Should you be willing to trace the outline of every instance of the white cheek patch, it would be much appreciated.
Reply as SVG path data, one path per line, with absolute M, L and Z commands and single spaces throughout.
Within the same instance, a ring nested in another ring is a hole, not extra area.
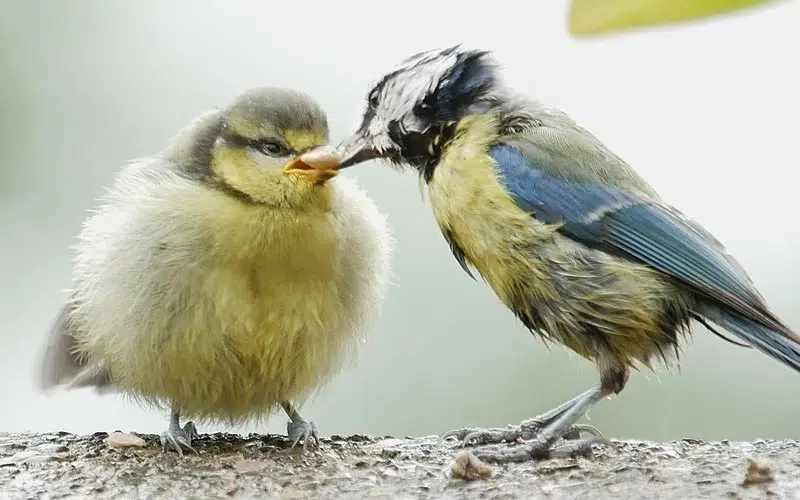
M 420 129 L 423 125 L 413 112 L 415 105 L 436 89 L 446 79 L 446 75 L 457 61 L 457 54 L 453 53 L 443 57 L 440 51 L 432 51 L 395 68 L 392 72 L 397 72 L 393 78 L 387 82 L 381 93 L 380 106 L 370 124 L 370 134 L 376 137 L 385 132 L 387 124 L 392 121 L 401 121 L 408 130 Z

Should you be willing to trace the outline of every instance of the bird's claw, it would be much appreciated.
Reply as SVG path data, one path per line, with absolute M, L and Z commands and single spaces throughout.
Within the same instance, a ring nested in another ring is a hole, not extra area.
M 459 429 L 451 430 L 442 434 L 439 438 L 437 443 L 437 447 L 442 445 L 445 441 L 451 438 L 455 438 L 459 442 L 460 446 L 464 446 L 466 442 L 466 437 L 482 431 L 490 431 L 490 429 L 484 429 L 463 428 Z
M 455 438 L 460 441 L 459 446 L 464 447 L 471 444 L 483 447 L 474 451 L 476 457 L 486 461 L 500 463 L 525 461 L 532 459 L 560 458 L 591 455 L 593 445 L 601 445 L 614 446 L 598 429 L 590 425 L 578 424 L 569 427 L 561 438 L 569 442 L 553 447 L 548 440 L 540 439 L 539 433 L 546 427 L 546 423 L 535 418 L 517 425 L 504 428 L 490 428 L 486 429 L 466 428 L 449 431 L 441 435 L 438 445 L 451 438 Z M 521 441 L 525 443 L 520 447 L 499 446 L 502 442 L 511 443 Z M 580 439 L 583 433 L 592 436 L 585 439 Z
M 184 450 L 192 452 L 199 455 L 198 451 L 191 445 L 192 441 L 199 436 L 195 425 L 191 422 L 187 422 L 182 429 L 179 426 L 171 427 L 160 435 L 160 440 L 163 452 L 167 452 L 169 448 L 174 449 L 182 457 Z
M 527 441 L 536 437 L 547 424 L 536 419 L 532 419 L 523 422 L 517 426 L 509 426 L 505 428 L 488 428 L 484 429 L 474 428 L 466 428 L 449 431 L 443 434 L 439 439 L 439 446 L 446 440 L 450 438 L 456 438 L 462 447 L 472 444 L 479 446 L 489 444 L 497 444 L 505 442 Z M 586 433 L 596 437 L 603 437 L 602 433 L 595 427 L 581 424 L 577 424 L 570 427 L 563 436 L 564 440 L 579 440 L 581 433 Z
M 593 445 L 602 445 L 616 449 L 616 445 L 602 435 L 592 435 L 592 437 L 580 440 L 574 440 L 556 447 L 549 450 L 548 455 L 549 458 L 567 458 L 581 456 L 591 456 Z
M 317 427 L 313 421 L 308 421 L 300 419 L 290 420 L 287 425 L 287 433 L 291 442 L 290 448 L 294 448 L 302 439 L 303 443 L 302 448 L 306 450 L 310 440 L 313 440 L 317 447 L 319 444 L 319 440 Z
M 605 445 L 613 448 L 617 447 L 605 437 L 593 435 L 589 438 L 570 441 L 555 447 L 549 446 L 545 440 L 536 439 L 519 446 L 488 445 L 473 451 L 475 457 L 486 462 L 499 464 L 506 463 L 517 463 L 532 460 L 540 460 L 558 458 L 591 457 L 593 452 L 593 445 Z
M 477 446 L 488 444 L 515 441 L 521 437 L 520 428 L 510 426 L 506 428 L 489 428 L 485 429 L 473 428 L 466 428 L 448 431 L 439 438 L 438 444 L 439 446 L 448 439 L 455 438 L 460 442 L 460 446 L 464 447 L 473 442 Z
M 585 424 L 575 424 L 567 430 L 563 437 L 564 440 L 580 440 L 581 433 L 585 433 L 591 435 L 592 437 L 599 438 L 602 440 L 608 441 L 609 446 L 611 441 L 606 440 L 600 430 L 593 426 Z

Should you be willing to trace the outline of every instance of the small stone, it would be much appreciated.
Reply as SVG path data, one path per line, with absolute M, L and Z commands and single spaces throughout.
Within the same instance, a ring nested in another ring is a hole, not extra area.
M 105 439 L 105 443 L 110 447 L 124 448 L 135 447 L 145 447 L 146 443 L 142 438 L 133 434 L 116 431 L 112 433 Z

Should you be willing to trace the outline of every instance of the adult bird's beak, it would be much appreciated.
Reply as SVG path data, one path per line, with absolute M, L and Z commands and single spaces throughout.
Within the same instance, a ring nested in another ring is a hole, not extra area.
M 384 155 L 373 146 L 370 141 L 359 134 L 355 134 L 350 138 L 342 142 L 337 149 L 341 157 L 340 163 L 338 167 L 339 170 L 374 159 L 380 158 Z
M 341 162 L 341 158 L 336 149 L 331 146 L 322 146 L 306 152 L 295 158 L 286 165 L 283 170 L 284 174 L 291 174 L 303 177 L 313 184 L 317 185 L 322 184 L 338 174 L 337 170 Z

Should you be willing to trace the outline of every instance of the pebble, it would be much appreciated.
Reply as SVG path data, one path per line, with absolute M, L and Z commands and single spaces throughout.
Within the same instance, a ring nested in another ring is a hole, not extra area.
M 105 440 L 106 444 L 110 447 L 126 448 L 133 447 L 142 447 L 146 446 L 146 442 L 140 437 L 132 434 L 119 432 L 112 432 Z

